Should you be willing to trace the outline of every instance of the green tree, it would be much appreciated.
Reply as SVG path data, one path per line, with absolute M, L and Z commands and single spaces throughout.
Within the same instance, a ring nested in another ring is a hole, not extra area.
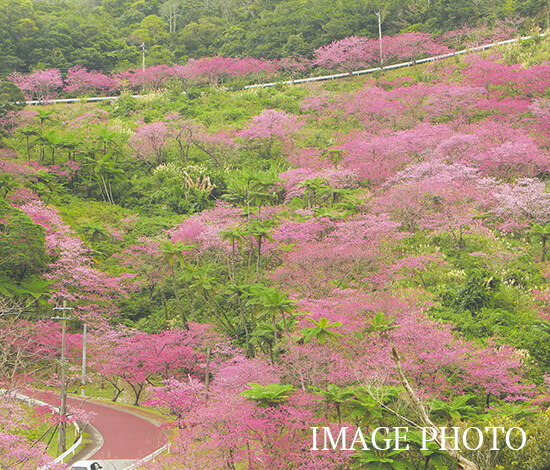
M 264 386 L 257 383 L 247 383 L 250 388 L 240 393 L 240 395 L 246 398 L 257 402 L 259 406 L 266 407 L 272 407 L 277 406 L 285 401 L 293 391 L 293 387 L 291 385 L 283 384 L 269 384 Z
M 339 424 L 342 422 L 342 406 L 350 401 L 357 393 L 355 387 L 340 387 L 331 383 L 324 389 L 317 387 L 310 387 L 314 392 L 316 394 L 322 396 L 328 407 L 330 405 L 334 405 L 336 410 Z
M 288 323 L 286 317 L 286 315 L 292 312 L 295 308 L 295 301 L 288 298 L 288 295 L 270 287 L 259 284 L 250 289 L 253 296 L 249 301 L 258 311 L 264 318 L 271 318 L 273 328 L 273 332 L 275 340 L 275 347 L 277 340 L 277 317 L 281 314 L 283 321 L 284 329 L 288 334 Z
M 471 404 L 477 397 L 477 395 L 471 394 L 455 397 L 450 403 L 435 399 L 429 403 L 430 416 L 446 420 L 448 426 L 450 426 L 453 419 L 458 421 L 470 417 L 474 417 L 478 410 Z
M 274 242 L 274 240 L 271 234 L 272 229 L 273 221 L 252 220 L 249 224 L 247 228 L 245 229 L 245 233 L 253 237 L 256 242 L 257 251 L 256 264 L 256 277 L 258 280 L 259 276 L 261 263 L 262 251 L 262 245 L 264 241 Z
M 15 84 L 10 81 L 2 80 L 0 83 L 0 117 L 4 115 L 10 111 L 19 110 L 23 108 L 25 104 L 25 98 L 22 92 Z
M 23 128 L 18 128 L 16 131 L 17 134 L 21 134 L 25 140 L 26 144 L 27 160 L 30 164 L 31 158 L 31 148 L 32 150 L 31 139 L 32 137 L 36 138 L 39 134 L 38 129 L 33 126 L 28 126 Z
M 541 262 L 545 261 L 548 248 L 547 243 L 550 238 L 550 222 L 543 226 L 537 223 L 533 224 L 530 231 L 530 235 L 532 238 L 536 238 L 541 240 L 542 247 L 541 252 Z
M 232 250 L 231 263 L 230 262 L 231 268 L 230 275 L 233 279 L 237 253 L 236 250 L 236 246 L 239 245 L 240 246 L 245 240 L 245 234 L 242 227 L 230 227 L 229 229 L 219 232 L 219 236 L 220 236 L 222 240 L 231 243 Z
M 232 335 L 236 337 L 237 333 L 233 324 L 225 308 L 220 305 L 216 298 L 217 290 L 221 288 L 216 277 L 216 273 L 208 266 L 201 266 L 189 267 L 190 273 L 190 280 L 189 287 L 195 294 L 203 298 L 205 302 L 209 307 L 212 313 L 218 320 L 223 327 Z
M 186 259 L 184 253 L 192 250 L 197 247 L 194 245 L 187 245 L 181 242 L 173 243 L 170 241 L 159 241 L 163 258 L 163 262 L 168 266 L 171 274 L 173 285 L 175 299 L 179 309 L 183 326 L 187 328 L 187 317 L 178 292 L 176 273 L 176 269 L 177 267 L 186 263 Z
M 320 318 L 319 320 L 315 320 L 309 317 L 306 317 L 315 325 L 311 327 L 302 328 L 302 332 L 304 336 L 304 342 L 308 342 L 315 338 L 320 344 L 325 344 L 329 340 L 334 340 L 341 335 L 333 331 L 333 329 L 343 325 L 340 321 L 331 323 L 328 319 L 324 318 Z
M 99 222 L 89 222 L 83 223 L 80 227 L 82 231 L 89 235 L 92 245 L 102 238 L 106 238 L 109 236 L 109 232 L 103 223 Z
M 45 249 L 45 239 L 42 227 L 36 224 L 23 212 L 10 206 L 6 201 L 0 199 L 0 276 L 17 284 L 21 284 L 25 278 L 41 274 L 45 270 L 48 259 Z
M 44 126 L 45 121 L 52 121 L 54 120 L 53 115 L 53 111 L 45 109 L 40 108 L 36 108 L 36 116 L 39 120 L 40 124 L 40 133 L 42 134 Z

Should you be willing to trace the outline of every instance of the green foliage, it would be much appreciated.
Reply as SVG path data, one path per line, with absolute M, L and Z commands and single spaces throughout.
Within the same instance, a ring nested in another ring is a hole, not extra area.
M 432 468 L 435 470 L 445 470 L 453 468 L 456 464 L 452 462 L 447 453 L 441 450 L 438 444 L 433 441 L 423 442 L 421 431 L 413 430 L 407 434 L 407 443 L 417 452 L 412 452 L 420 455 L 424 461 L 425 468 Z
M 470 403 L 477 399 L 477 395 L 469 394 L 467 395 L 455 397 L 451 403 L 445 402 L 435 399 L 430 402 L 430 415 L 436 420 L 446 420 L 448 425 L 454 420 L 457 421 L 464 419 L 466 417 L 473 417 L 479 410 Z
M 550 223 L 547 223 L 543 226 L 537 223 L 534 223 L 531 229 L 530 234 L 532 238 L 540 239 L 542 244 L 541 257 L 541 262 L 544 262 L 546 257 L 548 246 L 547 248 L 547 243 L 550 238 Z
M 91 242 L 93 244 L 98 240 L 102 238 L 107 237 L 109 233 L 103 223 L 95 223 L 86 223 L 81 225 L 81 230 L 90 236 Z
M 321 344 L 325 344 L 329 340 L 334 340 L 341 335 L 331 330 L 342 325 L 342 322 L 335 322 L 331 323 L 325 318 L 320 318 L 319 320 L 315 320 L 309 317 L 306 317 L 315 325 L 311 327 L 302 328 L 302 332 L 304 337 L 304 342 L 308 342 L 315 339 Z
M 538 38 L 538 37 L 527 41 L 523 41 L 506 46 L 501 52 L 505 61 L 508 63 L 520 63 L 528 66 L 543 62 L 548 56 L 550 52 L 550 42 L 547 37 L 545 38 Z M 540 11 L 539 22 L 542 18 L 543 25 L 547 28 L 549 27 L 547 23 L 549 17 L 548 14 L 550 7 L 550 5 L 543 6 L 541 1 L 541 7 Z
M 473 425 L 483 430 L 487 427 L 498 426 L 508 429 L 519 427 L 525 431 L 528 437 L 526 444 L 521 450 L 512 450 L 506 445 L 504 433 L 498 433 L 497 442 L 498 451 L 490 451 L 483 448 L 475 452 L 469 451 L 464 452 L 466 456 L 479 464 L 483 463 L 484 467 L 491 470 L 543 470 L 550 467 L 550 450 L 547 443 L 550 438 L 550 417 L 548 411 L 533 415 L 529 418 L 518 416 L 505 416 L 509 410 L 502 413 L 494 414 L 474 423 L 466 422 L 461 425 L 464 429 Z M 520 433 L 512 432 L 510 445 L 515 448 L 519 448 L 521 441 Z M 484 440 L 491 443 L 493 438 L 492 433 L 484 432 Z
M 463 26 L 486 22 L 493 23 L 506 17 L 531 17 L 528 27 L 547 26 L 547 5 L 541 1 L 491 2 L 436 0 L 427 2 L 386 0 L 380 4 L 355 0 L 302 2 L 295 0 L 280 0 L 256 3 L 212 2 L 206 7 L 200 3 L 176 4 L 175 12 L 167 0 L 144 3 L 127 0 L 105 0 L 99 5 L 93 2 L 56 2 L 53 7 L 49 2 L 28 3 L 24 0 L 11 0 L 0 5 L 0 77 L 15 70 L 24 71 L 39 68 L 57 67 L 66 70 L 75 65 L 101 71 L 118 71 L 142 65 L 139 44 L 145 42 L 149 52 L 146 57 L 146 66 L 184 61 L 188 57 L 196 58 L 214 55 L 263 57 L 268 59 L 300 55 L 309 57 L 314 49 L 347 36 L 357 35 L 374 37 L 377 33 L 376 11 L 383 9 L 383 34 L 394 34 L 404 31 L 442 32 Z
M 376 435 L 377 446 L 381 449 L 387 448 L 389 450 L 377 450 L 372 447 L 368 450 L 362 450 L 355 455 L 357 461 L 364 465 L 366 464 L 368 468 L 379 470 L 413 470 L 414 468 L 408 457 L 408 452 L 401 450 L 392 450 L 392 440 L 395 444 L 395 438 L 396 430 L 386 436 L 381 435 L 380 433 Z M 402 448 L 406 447 L 405 443 Z
M 29 182 L 29 187 L 37 193 L 47 206 L 50 202 L 59 203 L 63 200 L 66 193 L 65 183 L 55 174 L 41 169 L 35 173 L 35 179 Z
M 256 401 L 258 405 L 262 407 L 271 407 L 279 405 L 285 401 L 293 391 L 293 387 L 291 385 L 275 383 L 263 386 L 257 383 L 247 383 L 250 388 L 240 393 L 240 395 L 250 400 Z
M 459 309 L 463 311 L 469 311 L 473 313 L 480 311 L 483 307 L 490 307 L 494 306 L 494 301 L 495 293 L 499 285 L 500 280 L 482 270 L 473 270 L 467 273 L 465 282 L 457 288 L 455 292 L 451 295 L 450 300 L 451 306 Z
M 46 254 L 44 232 L 41 226 L 36 224 L 23 212 L 10 206 L 4 200 L 0 199 L 0 277 L 4 279 L 1 283 L 4 295 L 9 295 L 15 286 L 19 285 L 30 277 L 40 274 L 44 271 L 49 258 Z M 12 289 L 8 287 L 15 285 Z
M 2 80 L 0 83 L 0 117 L 4 115 L 10 111 L 23 109 L 24 105 L 25 97 L 19 88 L 10 81 L 6 80 Z
M 370 468 L 374 470 L 413 470 L 414 467 L 407 461 L 401 459 L 402 451 L 379 451 L 373 449 L 366 451 L 362 451 L 359 455 L 357 459 L 361 464 L 366 464 Z M 385 445 L 382 441 L 380 444 Z
M 384 336 L 388 332 L 399 328 L 399 326 L 394 324 L 395 323 L 393 319 L 389 318 L 382 312 L 377 312 L 371 320 L 371 322 L 363 331 L 369 334 L 377 333 L 382 336 Z

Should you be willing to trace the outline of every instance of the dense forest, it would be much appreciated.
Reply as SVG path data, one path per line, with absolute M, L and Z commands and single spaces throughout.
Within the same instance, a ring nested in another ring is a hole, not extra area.
M 296 55 L 307 56 L 316 48 L 353 35 L 374 37 L 378 34 L 377 13 L 381 14 L 384 35 L 393 35 L 401 32 L 420 31 L 438 34 L 467 25 L 471 27 L 484 23 L 493 26 L 503 22 L 521 24 L 527 29 L 548 26 L 549 5 L 547 0 L 384 0 L 271 0 L 259 1 L 237 0 L 175 0 L 161 1 L 89 0 L 59 1 L 1 0 L 0 5 L 0 76 L 15 71 L 23 72 L 52 67 L 66 71 L 74 65 L 105 72 L 126 70 L 141 64 L 141 44 L 145 44 L 147 65 L 182 63 L 189 57 L 198 58 L 206 56 L 247 57 L 271 59 Z

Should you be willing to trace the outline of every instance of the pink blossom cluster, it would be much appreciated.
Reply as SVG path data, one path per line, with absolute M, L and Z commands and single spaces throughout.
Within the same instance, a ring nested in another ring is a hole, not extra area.
M 37 70 L 27 75 L 12 73 L 9 77 L 24 93 L 27 99 L 45 101 L 54 97 L 62 88 L 65 93 L 81 95 L 93 93 L 104 94 L 118 92 L 127 87 L 133 90 L 158 91 L 165 87 L 169 80 L 178 80 L 185 86 L 190 83 L 206 82 L 218 86 L 224 79 L 239 77 L 259 77 L 283 72 L 288 73 L 293 77 L 297 73 L 304 73 L 314 65 L 329 70 L 336 69 L 348 72 L 369 66 L 407 61 L 412 62 L 424 57 L 441 55 L 453 52 L 445 44 L 455 47 L 471 38 L 476 45 L 488 39 L 497 40 L 510 37 L 515 29 L 508 27 L 502 27 L 491 31 L 466 28 L 444 35 L 437 40 L 427 33 L 415 32 L 404 33 L 394 36 L 384 36 L 381 43 L 376 39 L 353 36 L 339 40 L 315 50 L 315 58 L 312 62 L 304 58 L 285 58 L 273 61 L 250 58 L 231 58 L 218 56 L 199 59 L 190 59 L 184 64 L 168 65 L 164 64 L 151 66 L 145 69 L 134 69 L 115 74 L 107 75 L 100 71 L 89 71 L 78 65 L 70 68 L 64 81 L 58 69 Z M 532 73 L 523 86 L 535 86 L 536 79 Z M 545 73 L 545 66 L 539 66 L 539 73 Z M 472 69 L 472 77 L 475 81 L 476 72 Z M 539 83 L 538 88 L 544 85 Z
M 119 86 L 117 79 L 96 71 L 89 71 L 79 66 L 74 66 L 68 70 L 65 82 L 64 91 L 74 94 L 81 95 L 96 92 L 103 94 L 115 91 Z
M 227 252 L 231 247 L 223 241 L 218 233 L 227 229 L 242 224 L 242 211 L 238 208 L 226 202 L 218 201 L 215 207 L 192 216 L 169 232 L 170 238 L 173 242 L 182 242 L 186 244 L 198 244 L 201 248 L 208 249 L 220 249 Z
M 36 223 L 44 228 L 47 251 L 54 257 L 54 261 L 50 263 L 48 272 L 43 276 L 47 279 L 53 281 L 55 289 L 50 301 L 54 304 L 59 305 L 65 300 L 76 304 L 79 315 L 91 322 L 96 321 L 101 322 L 116 311 L 113 301 L 119 295 L 125 295 L 129 286 L 128 281 L 134 276 L 127 274 L 119 276 L 111 276 L 92 266 L 92 260 L 88 251 L 83 243 L 63 220 L 55 208 L 46 206 L 40 201 L 30 201 L 19 207 Z
M 336 188 L 354 188 L 358 187 L 358 176 L 354 170 L 343 168 L 326 168 L 322 169 L 304 168 L 294 168 L 280 174 L 280 176 L 284 183 L 285 191 L 285 197 L 287 202 L 291 200 L 295 197 L 301 197 L 305 191 L 305 187 L 304 182 L 318 178 L 322 181 L 329 187 Z
M 63 82 L 61 72 L 57 69 L 47 69 L 45 70 L 37 70 L 29 74 L 24 76 L 16 72 L 9 75 L 7 78 L 15 83 L 25 95 L 26 99 L 34 99 L 42 101 L 45 101 L 54 97 L 59 89 L 63 86 Z
M 456 49 L 460 47 L 465 48 L 469 48 L 505 40 L 513 38 L 517 33 L 517 27 L 512 24 L 503 24 L 494 28 L 490 28 L 481 26 L 473 27 L 467 26 L 445 33 L 440 37 L 440 41 L 450 47 Z
M 0 398 L 0 465 L 4 468 L 15 468 L 23 470 L 33 470 L 49 463 L 53 460 L 46 452 L 46 446 L 41 442 L 33 442 L 31 438 L 25 437 L 25 432 L 31 431 L 33 423 L 32 416 L 32 412 L 26 411 L 22 409 L 21 405 L 12 398 L 5 395 Z M 48 422 L 48 418 L 44 416 L 44 420 L 38 419 L 38 422 Z
M 349 72 L 364 67 L 380 65 L 405 61 L 414 61 L 424 57 L 441 55 L 451 52 L 447 47 L 437 42 L 427 33 L 411 32 L 393 36 L 383 36 L 381 46 L 378 39 L 353 36 L 336 41 L 315 50 L 316 57 L 314 64 L 326 69 L 337 69 Z M 382 56 L 379 55 L 382 49 Z

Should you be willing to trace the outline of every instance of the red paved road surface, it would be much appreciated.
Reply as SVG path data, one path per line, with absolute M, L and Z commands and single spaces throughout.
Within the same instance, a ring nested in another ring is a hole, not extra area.
M 168 440 L 159 427 L 143 418 L 117 408 L 88 401 L 83 406 L 84 410 L 94 412 L 95 416 L 89 421 L 103 436 L 104 443 L 100 450 L 90 457 L 94 459 L 140 459 L 147 456 L 166 444 Z M 59 396 L 47 392 L 27 391 L 25 394 L 58 407 L 60 403 Z M 82 400 L 77 398 L 67 398 L 67 407 L 82 408 Z

